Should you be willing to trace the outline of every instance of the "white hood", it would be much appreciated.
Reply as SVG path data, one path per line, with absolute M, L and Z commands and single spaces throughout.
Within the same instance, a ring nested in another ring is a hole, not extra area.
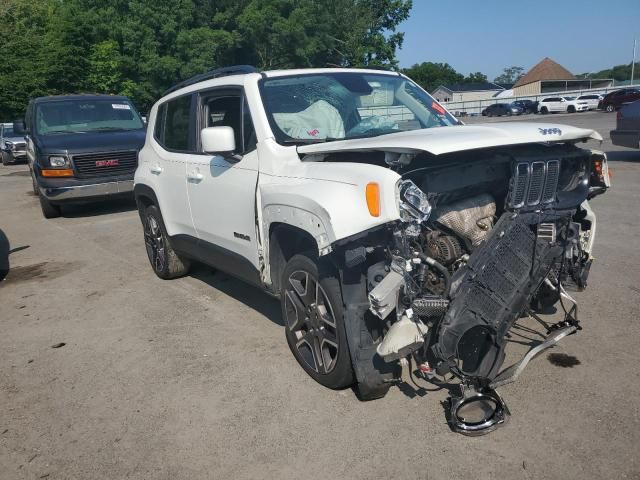
M 476 125 L 466 125 L 407 131 L 366 138 L 343 140 L 299 146 L 297 151 L 302 154 L 323 154 L 350 151 L 387 151 L 399 153 L 411 153 L 428 152 L 435 155 L 439 155 L 452 152 L 499 146 L 533 143 L 564 142 L 576 142 L 590 139 L 602 141 L 601 135 L 594 130 L 577 128 L 565 125 L 541 123 L 513 122 Z

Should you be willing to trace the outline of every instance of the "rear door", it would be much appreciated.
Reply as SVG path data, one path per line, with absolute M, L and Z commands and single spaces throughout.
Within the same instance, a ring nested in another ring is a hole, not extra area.
M 152 142 L 141 151 L 140 168 L 147 169 L 157 196 L 160 208 L 167 231 L 170 236 L 186 235 L 191 236 L 195 239 L 196 235 L 189 207 L 186 181 L 185 177 L 188 159 L 195 149 L 195 139 L 193 118 L 194 100 L 194 94 L 187 94 L 169 100 L 161 104 L 157 110 Z
M 258 270 L 258 245 L 256 231 L 256 188 L 258 177 L 258 157 L 256 149 L 256 137 L 250 113 L 242 88 L 233 86 L 214 89 L 199 93 L 197 114 L 198 124 L 198 139 L 201 128 L 220 126 L 233 127 L 237 146 L 232 158 L 198 152 L 190 157 L 186 175 L 190 205 L 195 227 L 199 240 L 200 249 L 207 262 L 251 282 Z

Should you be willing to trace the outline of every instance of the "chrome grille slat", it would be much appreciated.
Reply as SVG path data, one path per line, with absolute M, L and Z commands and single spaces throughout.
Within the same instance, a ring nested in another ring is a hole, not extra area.
M 119 175 L 134 172 L 138 164 L 138 152 L 134 150 L 129 151 L 101 152 L 73 155 L 72 160 L 79 177 L 88 177 L 108 175 Z M 109 166 L 96 166 L 96 161 L 117 160 L 119 165 Z
M 551 160 L 547 162 L 547 171 L 546 180 L 544 188 L 542 197 L 542 201 L 546 203 L 552 201 L 555 195 L 559 178 L 560 170 L 560 160 Z
M 535 205 L 539 203 L 542 195 L 545 178 L 545 171 L 546 167 L 544 162 L 533 162 L 531 168 L 531 174 L 529 182 L 529 186 L 527 196 L 527 205 Z
M 543 203 L 551 203 L 555 198 L 560 172 L 560 160 L 554 159 L 552 160 L 528 162 L 520 162 L 515 165 L 514 173 L 512 179 L 511 189 L 508 203 L 511 208 L 521 208 L 527 206 L 533 206 Z

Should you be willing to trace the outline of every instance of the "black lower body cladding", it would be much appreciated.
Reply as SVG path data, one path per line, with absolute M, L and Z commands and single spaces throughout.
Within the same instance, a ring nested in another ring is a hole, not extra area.
M 450 308 L 440 324 L 436 342 L 431 349 L 439 372 L 453 371 L 463 376 L 490 380 L 496 376 L 504 360 L 505 336 L 513 324 L 528 306 L 532 298 L 551 270 L 561 259 L 564 249 L 561 241 L 551 241 L 536 236 L 537 224 L 545 222 L 561 223 L 570 221 L 572 213 L 520 213 L 506 212 L 500 218 L 486 242 L 471 256 L 468 264 L 458 270 L 453 277 Z

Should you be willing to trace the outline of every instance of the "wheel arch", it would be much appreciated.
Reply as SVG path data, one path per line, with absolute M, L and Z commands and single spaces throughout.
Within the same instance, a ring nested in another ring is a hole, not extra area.
M 318 244 L 316 240 L 311 233 L 299 227 L 285 223 L 279 222 L 272 222 L 269 226 L 269 235 L 268 251 L 269 271 L 272 293 L 279 294 L 281 287 L 281 278 L 287 263 L 294 255 L 305 252 L 319 253 Z
M 143 184 L 136 184 L 134 187 L 134 197 L 139 211 L 141 214 L 143 209 L 153 205 L 160 208 L 158 200 L 156 195 L 152 188 L 147 185 Z

